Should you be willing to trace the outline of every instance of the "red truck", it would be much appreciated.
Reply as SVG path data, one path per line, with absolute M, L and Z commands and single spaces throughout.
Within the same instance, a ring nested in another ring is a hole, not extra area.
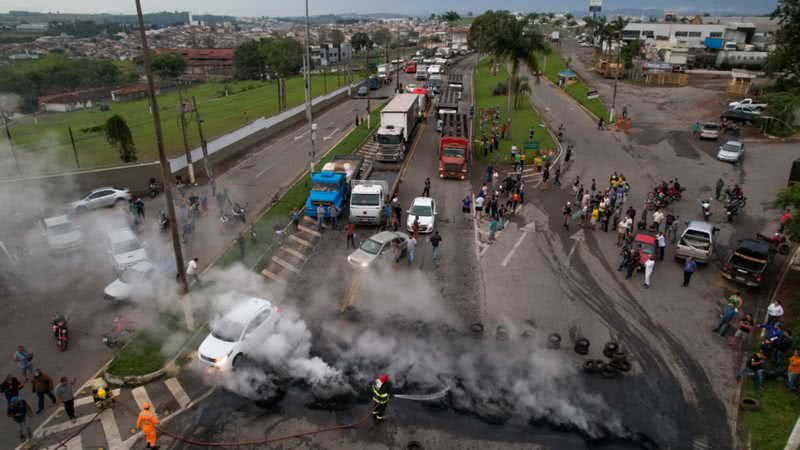
M 405 72 L 409 74 L 413 74 L 416 73 L 417 67 L 416 63 L 414 62 L 409 62 L 405 67 Z
M 441 114 L 442 126 L 439 147 L 439 174 L 440 178 L 454 178 L 465 179 L 468 172 L 468 161 L 470 154 L 470 141 L 467 116 L 464 114 L 455 113 L 455 114 Z

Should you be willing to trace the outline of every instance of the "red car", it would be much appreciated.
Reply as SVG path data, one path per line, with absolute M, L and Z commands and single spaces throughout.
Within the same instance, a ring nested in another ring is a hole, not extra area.
M 637 233 L 634 237 L 632 249 L 638 247 L 640 251 L 639 264 L 642 267 L 651 256 L 656 257 L 657 246 L 656 237 L 652 235 L 643 233 Z
M 416 72 L 417 68 L 416 63 L 410 63 L 406 65 L 405 69 L 406 73 L 411 74 L 417 73 Z

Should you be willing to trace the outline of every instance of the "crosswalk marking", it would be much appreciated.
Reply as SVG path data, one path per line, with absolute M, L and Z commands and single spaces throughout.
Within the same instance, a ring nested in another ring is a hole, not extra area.
M 178 402 L 181 409 L 185 407 L 190 403 L 190 399 L 188 395 L 182 387 L 177 378 L 170 378 L 165 381 L 165 384 L 169 390 Z
M 123 449 L 122 440 L 114 415 L 113 408 L 107 408 L 100 414 L 101 424 L 106 438 L 107 444 L 109 449 Z
M 47 435 L 62 432 L 66 430 L 76 427 L 81 426 L 90 422 L 95 418 L 95 414 L 89 414 L 91 415 L 82 416 L 78 418 L 75 422 L 68 421 L 58 424 L 50 426 L 40 430 L 37 436 Z
M 66 442 L 63 446 L 60 444 L 55 444 L 47 447 L 42 450 L 55 450 L 59 449 L 72 450 L 83 450 L 83 445 L 81 436 L 79 434 Z
M 149 403 L 152 405 L 152 402 L 149 397 L 144 387 L 140 386 L 135 388 L 131 391 L 133 397 L 137 404 L 139 409 L 143 409 L 144 403 Z M 154 405 L 150 407 L 154 409 Z

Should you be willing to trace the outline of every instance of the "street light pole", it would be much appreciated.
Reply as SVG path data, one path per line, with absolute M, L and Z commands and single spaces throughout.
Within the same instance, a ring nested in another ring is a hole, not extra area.
M 155 91 L 153 76 L 142 11 L 140 0 L 135 0 L 142 50 L 142 54 L 152 112 L 162 179 L 166 201 L 175 260 L 180 285 L 183 294 L 188 293 L 188 285 L 178 230 L 173 197 L 173 191 L 171 187 L 170 179 L 169 166 L 165 152 L 157 98 Z M 194 324 L 188 298 L 184 297 L 184 302 L 187 328 L 192 329 Z
M 396 92 L 400 94 L 400 74 L 401 72 L 399 67 L 400 63 L 400 26 L 398 21 L 397 34 L 397 62 L 398 66 L 395 70 L 396 84 Z
M 305 54 L 304 68 L 305 82 L 305 93 L 306 115 L 311 142 L 311 150 L 309 153 L 310 158 L 309 165 L 309 173 L 314 172 L 315 146 L 314 128 L 312 123 L 311 92 L 310 85 L 311 81 L 310 76 L 310 29 L 308 7 L 308 0 L 305 0 L 305 10 L 306 32 L 305 45 L 306 49 Z

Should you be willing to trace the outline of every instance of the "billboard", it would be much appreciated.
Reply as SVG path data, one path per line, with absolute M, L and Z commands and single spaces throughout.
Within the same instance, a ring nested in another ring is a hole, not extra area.
M 589 5 L 589 11 L 595 13 L 600 12 L 602 8 L 602 0 L 590 0 Z

